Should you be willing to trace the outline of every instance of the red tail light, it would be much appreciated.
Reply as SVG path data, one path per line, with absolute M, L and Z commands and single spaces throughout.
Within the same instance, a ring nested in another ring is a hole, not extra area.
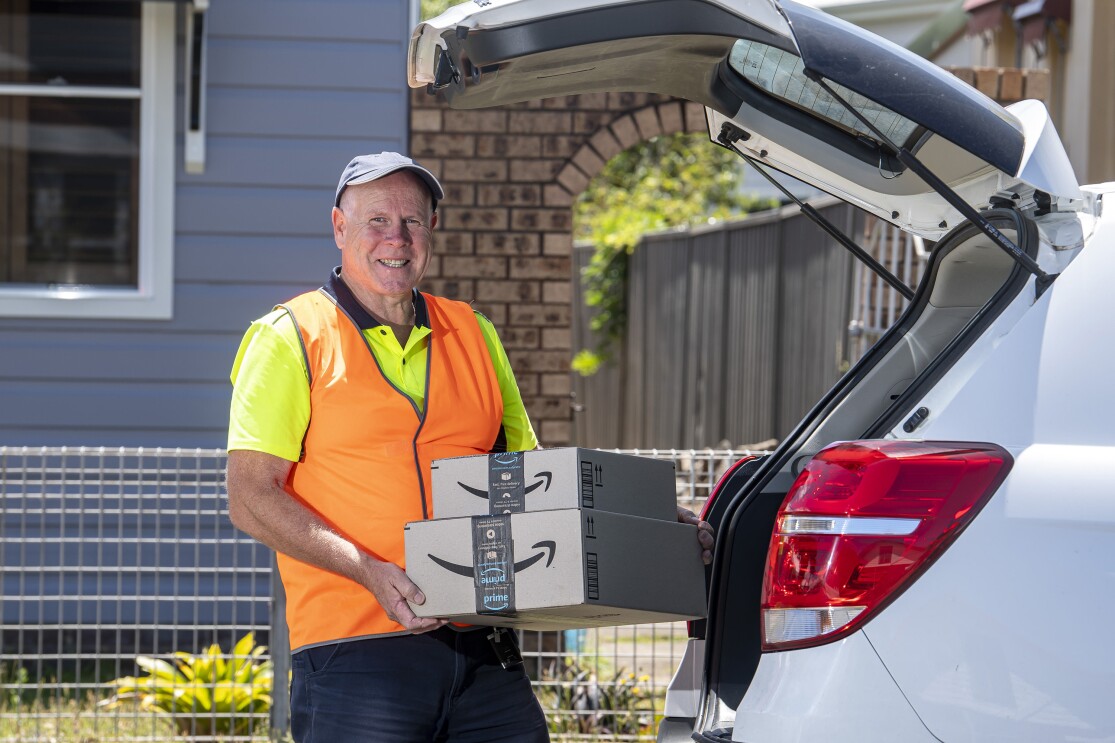
M 829 642 L 858 628 L 877 610 L 902 592 L 917 574 L 931 563 L 975 516 L 1002 482 L 1013 463 L 1008 453 L 996 445 L 888 440 L 841 443 L 817 453 L 794 483 L 778 514 L 768 557 L 762 595 L 764 650 L 780 650 Z

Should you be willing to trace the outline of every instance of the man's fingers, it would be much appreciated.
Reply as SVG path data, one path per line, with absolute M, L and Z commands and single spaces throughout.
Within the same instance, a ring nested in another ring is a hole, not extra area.
M 406 583 L 398 584 L 396 587 L 400 595 L 407 600 L 415 604 L 420 605 L 425 603 L 425 596 L 417 586 L 407 578 Z
M 446 624 L 445 620 L 434 618 L 425 618 L 417 617 L 405 599 L 401 597 L 397 605 L 387 614 L 396 614 L 391 618 L 415 634 L 427 632 L 438 628 Z
M 438 621 L 428 619 L 420 618 L 415 615 L 406 598 L 401 593 L 396 592 L 395 596 L 385 602 L 381 603 L 389 617 L 393 620 L 401 624 L 408 629 L 414 629 L 425 624 Z
M 389 577 L 389 584 L 400 596 L 409 601 L 416 604 L 423 604 L 425 601 L 425 596 L 418 587 L 407 575 L 402 569 L 392 564 Z
M 416 624 L 407 627 L 414 634 L 420 634 L 437 629 L 446 625 L 448 621 L 431 618 L 422 618 L 416 620 Z
M 704 564 L 711 564 L 713 557 L 713 550 L 715 543 L 715 533 L 711 525 L 707 522 L 702 520 L 692 512 L 679 506 L 677 510 L 679 522 L 692 524 L 697 526 L 697 537 L 699 546 L 702 551 L 701 557 Z
M 677 506 L 677 518 L 680 523 L 699 524 L 699 517 L 691 511 L 681 506 Z
M 418 618 L 411 608 L 410 604 L 422 605 L 426 598 L 424 594 L 402 569 L 392 563 L 374 561 L 370 570 L 367 586 L 389 618 L 416 634 L 430 631 L 445 625 L 447 621 L 435 618 Z
M 677 506 L 677 518 L 679 522 L 697 526 L 697 535 L 698 543 L 702 551 L 702 560 L 706 565 L 712 563 L 712 552 L 715 542 L 715 532 L 708 522 L 701 520 L 695 513 L 681 506 Z
M 418 618 L 405 600 L 400 600 L 394 612 L 396 615 L 395 620 L 411 631 L 425 631 L 436 628 L 438 620 L 430 618 Z
M 425 603 L 425 596 L 418 587 L 401 568 L 391 563 L 380 563 L 383 577 L 381 584 L 382 588 L 373 587 L 373 591 L 380 600 L 381 605 L 385 604 L 384 598 L 389 602 L 394 595 L 406 600 L 419 605 Z M 386 592 L 386 596 L 381 596 L 380 592 Z
M 696 525 L 700 529 L 712 533 L 714 531 L 711 525 L 706 521 L 701 520 L 695 513 L 678 505 L 677 509 L 679 522 Z

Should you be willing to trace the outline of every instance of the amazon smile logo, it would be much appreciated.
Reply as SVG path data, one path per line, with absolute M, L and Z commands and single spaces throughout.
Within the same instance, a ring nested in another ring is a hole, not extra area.
M 528 494 L 542 487 L 544 492 L 547 492 L 552 482 L 552 473 L 548 471 L 542 471 L 533 476 L 539 480 L 524 488 L 523 493 Z M 487 500 L 489 499 L 489 494 L 487 490 L 472 487 L 458 481 L 458 485 L 467 492 L 477 497 Z
M 521 573 L 546 557 L 545 567 L 549 567 L 556 553 L 556 542 L 551 540 L 543 540 L 532 545 L 531 549 L 540 549 L 541 551 L 523 560 L 514 563 L 513 570 L 515 574 Z M 460 565 L 447 561 L 428 553 L 428 557 L 435 563 L 445 569 L 455 574 L 474 579 L 476 575 L 476 569 L 470 565 Z M 502 568 L 497 568 L 481 566 L 482 579 L 484 583 L 501 582 L 506 579 L 506 576 L 496 575 L 493 571 L 503 572 Z

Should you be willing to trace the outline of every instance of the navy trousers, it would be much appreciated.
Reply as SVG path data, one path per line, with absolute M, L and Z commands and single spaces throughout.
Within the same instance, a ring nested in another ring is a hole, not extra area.
M 478 629 L 461 632 L 445 627 L 428 633 L 351 641 L 309 648 L 292 655 L 291 720 L 293 739 L 299 743 L 364 743 L 377 740 L 398 743 L 546 743 L 549 739 L 545 718 L 521 665 L 503 669 L 486 637 L 488 630 Z

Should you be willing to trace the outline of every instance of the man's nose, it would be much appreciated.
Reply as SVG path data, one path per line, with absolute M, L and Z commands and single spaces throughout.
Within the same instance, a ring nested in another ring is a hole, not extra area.
M 397 222 L 392 221 L 383 232 L 383 239 L 393 242 L 402 243 L 406 243 L 410 241 L 411 235 L 409 227 L 406 223 L 401 221 Z

